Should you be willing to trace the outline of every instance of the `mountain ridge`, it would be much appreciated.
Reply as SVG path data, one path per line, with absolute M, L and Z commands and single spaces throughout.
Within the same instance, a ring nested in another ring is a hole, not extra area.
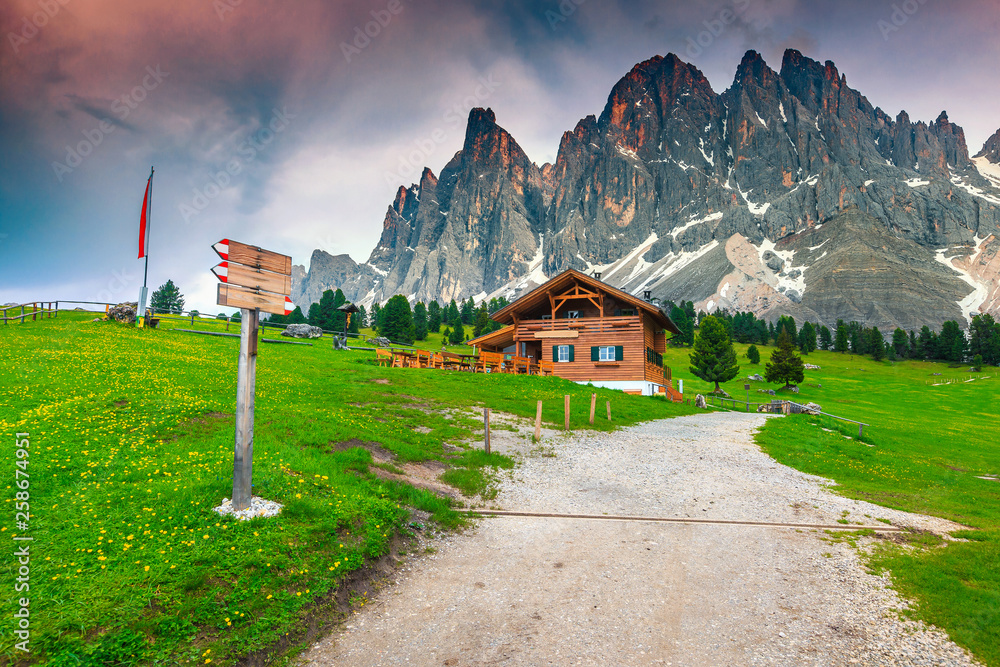
M 510 299 L 567 267 L 601 274 L 609 283 L 637 294 L 648 289 L 660 300 L 694 300 L 700 308 L 740 307 L 772 320 L 787 312 L 831 325 L 844 312 L 870 326 L 916 328 L 954 318 L 964 323 L 976 311 L 997 312 L 1000 293 L 1000 233 L 1000 131 L 971 159 L 962 129 L 943 111 L 932 123 L 912 122 L 904 110 L 894 119 L 849 86 L 833 62 L 819 63 L 790 48 L 775 72 L 755 50 L 745 53 L 729 89 L 717 94 L 700 71 L 671 53 L 638 63 L 614 85 L 600 116 L 588 115 L 562 135 L 555 162 L 537 167 L 487 108 L 470 111 L 464 144 L 437 176 L 425 168 L 419 183 L 400 187 L 383 220 L 383 232 L 365 265 L 337 263 L 338 276 L 350 286 L 353 301 L 383 301 L 396 292 L 420 300 L 506 295 Z M 292 295 L 313 298 L 328 261 L 320 255 L 320 271 L 309 270 Z M 833 233 L 842 225 L 861 231 L 886 246 L 884 254 Z M 796 242 L 801 235 L 826 246 L 824 255 Z M 851 275 L 823 269 L 831 261 L 854 268 Z

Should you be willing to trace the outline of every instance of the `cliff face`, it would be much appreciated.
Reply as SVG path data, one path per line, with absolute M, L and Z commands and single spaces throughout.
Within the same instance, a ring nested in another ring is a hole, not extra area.
M 700 309 L 740 308 L 772 319 L 785 312 L 830 324 L 840 316 L 884 328 L 933 324 L 999 308 L 1000 131 L 970 160 L 963 132 L 943 111 L 933 123 L 912 122 L 904 111 L 892 118 L 851 87 L 832 62 L 820 63 L 788 49 L 777 73 L 753 50 L 745 54 L 730 88 L 717 95 L 700 71 L 671 54 L 639 63 L 615 85 L 601 114 L 584 118 L 562 137 L 555 163 L 536 168 L 488 109 L 472 110 L 463 147 L 437 177 L 426 169 L 419 184 L 400 188 L 383 221 L 383 234 L 367 263 L 346 279 L 357 289 L 349 298 L 385 299 L 396 293 L 427 300 L 504 294 L 511 298 L 566 267 L 601 273 L 604 280 L 637 294 L 650 289 L 658 299 L 694 300 Z

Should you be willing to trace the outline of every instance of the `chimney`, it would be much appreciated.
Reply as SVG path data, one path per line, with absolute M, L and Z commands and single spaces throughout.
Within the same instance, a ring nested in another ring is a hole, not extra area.
M 594 272 L 593 276 L 594 276 L 595 279 L 600 280 L 602 274 L 599 272 Z
M 643 293 L 643 299 L 648 302 L 651 300 L 651 291 L 646 289 Z

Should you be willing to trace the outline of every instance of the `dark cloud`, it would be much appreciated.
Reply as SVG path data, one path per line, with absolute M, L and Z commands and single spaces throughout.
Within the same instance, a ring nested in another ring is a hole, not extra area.
M 209 0 L 178 0 L 167 3 L 70 2 L 15 53 L 7 41 L 0 45 L 0 151 L 19 158 L 0 163 L 5 248 L 48 244 L 55 282 L 100 285 L 108 256 L 133 256 L 136 202 L 150 164 L 157 164 L 156 241 L 172 252 L 150 266 L 155 280 L 188 281 L 209 300 L 205 247 L 229 234 L 282 248 L 303 263 L 314 246 L 364 259 L 378 238 L 382 216 L 396 186 L 416 179 L 399 171 L 418 142 L 439 128 L 445 137 L 417 160 L 437 172 L 462 145 L 465 113 L 472 104 L 493 107 L 499 121 L 537 162 L 554 159 L 560 136 L 586 114 L 600 113 L 614 83 L 637 62 L 672 51 L 701 69 L 718 92 L 729 86 L 744 50 L 754 47 L 777 70 L 783 50 L 790 45 L 819 60 L 833 59 L 854 85 L 893 115 L 905 105 L 915 118 L 933 119 L 945 99 L 953 121 L 966 127 L 973 152 L 1000 124 L 997 114 L 997 6 L 987 0 L 964 0 L 947 5 L 928 3 L 886 41 L 876 27 L 893 7 L 864 1 L 724 0 L 694 3 L 610 0 L 460 0 L 449 4 L 402 1 L 398 13 L 388 15 L 389 0 L 303 1 L 246 0 L 220 15 Z M 58 181 L 52 167 L 108 114 L 116 126 L 74 171 Z M 131 93 L 157 65 L 170 74 L 123 118 L 110 112 L 113 101 Z M 0 285 L 31 287 L 37 259 L 21 251 L 0 269 Z M 235 159 L 239 169 L 197 215 L 185 220 L 180 207 L 197 199 Z M 36 9 L 36 0 L 10 0 L 0 5 L 0 27 L 5 35 Z M 294 115 L 283 130 L 250 154 L 245 145 L 267 128 L 278 109 Z M 472 99 L 484 76 L 499 82 L 484 99 Z M 711 39 L 696 52 L 689 45 L 707 30 Z M 735 17 L 718 28 L 721 12 L 728 9 Z

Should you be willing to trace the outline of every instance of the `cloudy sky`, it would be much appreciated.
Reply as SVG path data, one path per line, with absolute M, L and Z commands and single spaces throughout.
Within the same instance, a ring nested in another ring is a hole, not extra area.
M 488 106 L 538 165 L 554 159 L 560 135 L 587 114 L 599 114 L 614 83 L 638 61 L 672 52 L 701 68 L 718 93 L 729 86 L 744 51 L 755 48 L 777 70 L 783 49 L 791 46 L 820 61 L 833 60 L 851 85 L 892 116 L 905 109 L 912 119 L 933 120 L 943 108 L 964 129 L 973 154 L 1000 125 L 1000 5 L 993 0 L 819 0 L 733 0 L 698 2 L 583 0 L 499 1 L 354 0 L 174 0 L 169 3 L 102 0 L 4 0 L 0 16 L 0 303 L 39 300 L 136 300 L 144 264 L 136 259 L 139 207 L 151 164 L 155 169 L 149 275 L 151 290 L 171 277 L 186 295 L 188 307 L 216 313 L 211 243 L 229 237 L 283 252 L 304 265 L 315 247 L 365 261 L 379 236 L 384 213 L 398 185 L 411 183 L 425 164 L 437 174 L 462 143 L 466 113 L 472 106 Z

